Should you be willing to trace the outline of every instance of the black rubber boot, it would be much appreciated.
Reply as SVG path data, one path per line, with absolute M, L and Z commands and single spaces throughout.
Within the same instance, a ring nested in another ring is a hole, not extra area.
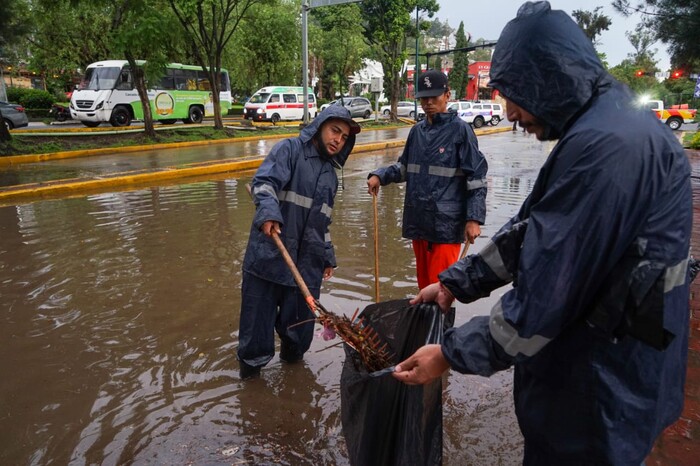
M 246 379 L 256 378 L 260 376 L 261 368 L 260 366 L 252 366 L 242 361 L 239 361 L 240 365 L 240 369 L 239 374 L 240 378 L 245 380 Z
M 279 356 L 282 361 L 289 363 L 293 363 L 299 361 L 303 359 L 303 354 L 301 354 L 294 348 L 284 342 L 282 342 Z

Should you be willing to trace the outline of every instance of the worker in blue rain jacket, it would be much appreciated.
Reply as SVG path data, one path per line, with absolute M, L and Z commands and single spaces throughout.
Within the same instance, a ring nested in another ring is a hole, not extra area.
M 488 165 L 478 146 L 477 138 L 470 126 L 455 113 L 446 112 L 450 94 L 447 77 L 440 70 L 429 70 L 418 76 L 416 94 L 427 117 L 411 129 L 402 154 L 395 164 L 372 171 L 367 179 L 368 193 L 378 195 L 379 187 L 392 183 L 406 182 L 402 232 L 404 238 L 411 239 L 416 259 L 417 280 L 419 289 L 437 281 L 438 274 L 458 259 L 462 243 L 472 244 L 479 235 L 485 220 L 486 176 Z
M 608 75 L 589 39 L 568 15 L 552 9 L 548 2 L 526 2 L 503 30 L 492 57 L 490 84 L 506 98 L 507 116 L 542 141 L 558 140 L 543 166 L 531 192 L 519 211 L 478 254 L 467 256 L 439 275 L 439 282 L 421 290 L 414 302 L 436 302 L 445 310 L 457 299 L 468 304 L 509 283 L 489 316 L 477 316 L 458 328 L 448 330 L 441 345 L 426 345 L 397 366 L 393 377 L 411 384 L 422 384 L 451 369 L 461 373 L 487 376 L 514 366 L 514 405 L 524 442 L 524 465 L 641 465 L 659 434 L 682 414 L 689 330 L 689 245 L 692 217 L 690 170 L 686 154 L 671 131 L 648 110 L 636 108 L 631 90 Z
M 338 181 L 336 170 L 344 165 L 355 144 L 356 134 L 360 132 L 360 126 L 351 119 L 349 111 L 341 106 L 332 105 L 318 115 L 311 124 L 303 129 L 299 137 L 286 139 L 275 146 L 258 169 L 252 181 L 252 193 L 256 208 L 243 265 L 242 300 L 240 318 L 238 357 L 241 378 L 255 377 L 275 354 L 275 329 L 281 340 L 280 359 L 287 362 L 294 362 L 301 359 L 310 346 L 313 334 L 314 318 L 271 236 L 275 232 L 279 235 L 312 295 L 318 300 L 322 279 L 330 278 L 336 265 L 335 256 L 329 230 Z

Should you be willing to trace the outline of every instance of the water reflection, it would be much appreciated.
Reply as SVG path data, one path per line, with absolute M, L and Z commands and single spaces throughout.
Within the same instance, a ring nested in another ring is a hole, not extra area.
M 244 186 L 250 176 L 0 208 L 0 340 L 4 356 L 1 363 L 0 464 L 229 464 L 242 462 L 280 464 L 348 464 L 339 418 L 342 349 L 316 338 L 305 360 L 295 365 L 282 364 L 276 357 L 263 371 L 262 378 L 245 384 L 238 381 L 236 355 L 241 266 L 253 209 Z M 445 389 L 445 464 L 519 464 L 521 447 L 510 399 L 510 373 L 486 379 L 451 374 Z M 352 157 L 343 173 L 343 188 L 338 195 L 332 230 L 339 265 L 334 278 L 323 286 L 321 302 L 334 312 L 350 314 L 374 301 L 374 250 L 372 203 L 364 185 L 369 169 L 395 161 L 400 150 Z M 549 147 L 511 133 L 480 140 L 491 165 L 485 236 L 489 236 L 515 211 L 529 190 Z M 381 300 L 397 299 L 416 293 L 413 257 L 409 242 L 400 239 L 403 185 L 383 188 L 379 202 Z M 458 307 L 457 323 L 488 312 L 495 296 L 475 305 Z

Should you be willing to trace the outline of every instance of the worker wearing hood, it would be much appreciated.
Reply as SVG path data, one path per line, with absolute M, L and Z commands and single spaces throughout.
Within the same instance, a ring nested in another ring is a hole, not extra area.
M 256 208 L 243 265 L 242 299 L 240 321 L 238 356 L 242 377 L 255 376 L 275 355 L 274 334 L 275 328 L 281 339 L 280 358 L 288 362 L 298 361 L 309 348 L 313 333 L 313 316 L 300 292 L 288 267 L 271 237 L 272 231 L 277 232 L 313 296 L 318 299 L 322 280 L 331 276 L 336 262 L 329 229 L 338 183 L 336 168 L 342 168 L 354 146 L 356 135 L 361 129 L 351 118 L 348 110 L 340 106 L 330 106 L 301 131 L 300 137 L 287 139 L 275 145 L 256 172 L 252 182 L 252 193 Z
M 514 399 L 516 413 L 524 439 L 524 465 L 641 465 L 659 433 L 677 419 L 682 411 L 689 327 L 689 240 L 691 232 L 692 206 L 689 162 L 672 131 L 656 119 L 652 112 L 635 107 L 632 92 L 605 72 L 589 39 L 564 12 L 551 10 L 548 2 L 526 2 L 502 32 L 493 55 L 490 84 L 506 98 L 508 120 L 515 121 L 540 140 L 558 140 L 521 209 L 478 254 L 467 257 L 439 275 L 440 283 L 424 288 L 414 302 L 436 301 L 447 310 L 455 298 L 467 304 L 511 283 L 488 316 L 475 317 L 461 327 L 446 331 L 443 345 L 426 345 L 396 368 L 395 377 L 408 383 L 425 383 L 450 368 L 462 373 L 486 376 L 514 366 Z

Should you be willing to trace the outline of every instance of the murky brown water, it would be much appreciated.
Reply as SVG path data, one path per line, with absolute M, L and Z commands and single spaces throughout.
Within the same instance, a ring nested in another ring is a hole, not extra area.
M 344 351 L 316 337 L 302 364 L 287 365 L 274 358 L 257 381 L 238 381 L 236 353 L 242 263 L 253 207 L 244 187 L 247 177 L 35 203 L 0 208 L 0 373 L 0 464 L 198 464 L 348 464 L 340 423 L 340 374 Z M 444 452 L 446 465 L 515 465 L 521 462 L 521 439 L 512 410 L 510 371 L 488 379 L 451 373 L 444 388 Z M 371 198 L 366 194 L 365 181 L 369 169 L 395 161 L 398 150 L 352 157 L 344 172 L 344 188 L 337 197 L 332 233 L 339 265 L 334 278 L 324 285 L 320 302 L 335 312 L 350 314 L 374 301 L 373 219 Z M 549 147 L 517 133 L 483 137 L 480 144 L 490 163 L 487 237 L 514 213 L 530 189 Z M 379 200 L 381 300 L 403 298 L 416 293 L 413 257 L 409 243 L 400 239 L 403 185 L 384 188 Z M 458 307 L 457 324 L 474 315 L 487 313 L 496 296 L 472 305 Z

